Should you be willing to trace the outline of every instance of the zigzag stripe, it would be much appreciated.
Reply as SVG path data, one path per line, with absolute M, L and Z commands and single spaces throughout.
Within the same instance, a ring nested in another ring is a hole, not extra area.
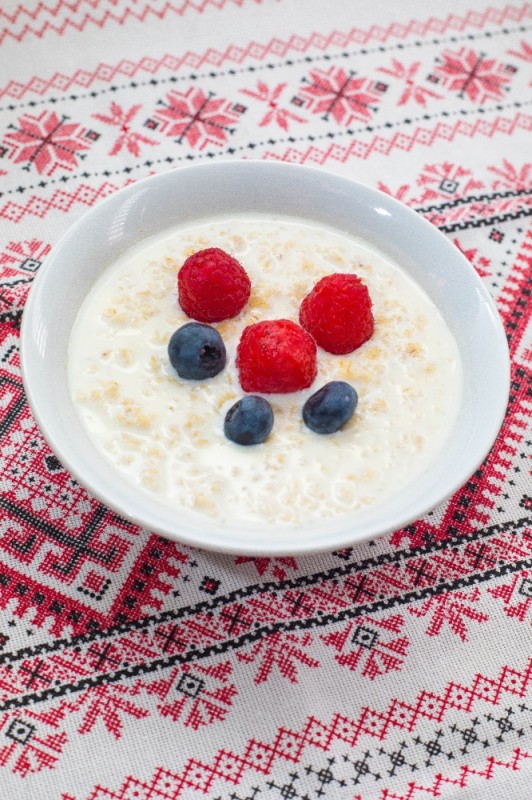
M 387 789 L 381 789 L 377 800 L 403 800 L 421 800 L 420 793 L 425 797 L 431 796 L 435 798 L 442 797 L 444 789 L 451 786 L 455 788 L 464 789 L 470 785 L 470 778 L 492 780 L 500 769 L 506 769 L 516 772 L 521 769 L 523 761 L 532 758 L 532 753 L 516 748 L 508 760 L 501 760 L 489 755 L 483 767 L 470 767 L 466 765 L 461 766 L 458 774 L 451 777 L 446 777 L 439 772 L 430 785 L 425 785 L 415 782 L 411 782 L 405 794 L 389 794 Z M 365 800 L 361 795 L 356 795 L 353 800 Z
M 0 7 L 0 16 L 13 26 L 24 15 L 35 22 L 40 16 L 47 15 L 53 18 L 57 18 L 62 9 L 76 15 L 83 5 L 88 5 L 91 9 L 96 10 L 101 5 L 108 3 L 116 7 L 121 0 L 70 0 L 59 0 L 55 5 L 49 5 L 40 1 L 36 8 L 26 7 L 20 3 L 12 14 Z M 498 24 L 516 9 L 509 5 L 505 9 L 488 8 L 485 12 L 477 12 L 471 11 L 462 19 L 453 15 L 449 15 L 448 20 L 452 19 L 457 26 L 460 31 L 469 23 L 478 28 L 483 26 L 488 21 Z M 185 0 L 184 6 L 188 6 L 201 13 L 208 3 L 221 9 L 229 0 L 200 0 L 196 2 L 192 0 Z M 443 24 L 431 18 L 424 26 L 436 25 L 429 30 L 441 32 L 442 28 L 437 26 Z M 399 30 L 398 35 L 403 36 L 406 26 L 393 23 L 390 28 Z M 241 5 L 244 0 L 231 0 Z M 410 25 L 421 25 L 412 21 Z M 511 16 L 512 21 L 515 21 L 515 17 Z M 420 33 L 419 29 L 414 32 Z M 422 28 L 422 32 L 426 31 Z
M 15 25 L 23 15 L 35 22 L 40 16 L 48 15 L 53 18 L 57 18 L 63 9 L 72 14 L 77 14 L 83 5 L 88 5 L 92 10 L 96 10 L 99 6 L 110 4 L 115 7 L 122 1 L 120 0 L 73 0 L 69 3 L 68 0 L 60 0 L 53 6 L 40 1 L 36 8 L 27 7 L 21 4 L 16 9 L 12 14 L 0 8 L 0 19 L 6 19 L 10 24 Z M 194 0 L 184 0 L 182 7 L 183 10 L 191 8 L 202 13 L 207 5 L 213 5 L 217 8 L 222 8 L 228 1 L 235 2 L 240 6 L 245 0 L 203 0 L 199 2 L 194 2 Z M 261 0 L 255 0 L 255 2 L 261 2 Z
M 148 796 L 154 800 L 169 800 L 168 790 L 171 786 L 172 796 L 176 800 L 185 786 L 190 787 L 202 793 L 210 786 L 216 777 L 221 777 L 231 783 L 239 782 L 245 767 L 258 766 L 249 764 L 235 766 L 232 754 L 220 752 L 218 760 L 208 772 L 209 780 L 202 769 L 203 765 L 195 761 L 188 763 L 180 777 L 162 768 L 158 769 L 149 783 L 127 776 L 117 793 L 99 786 L 94 791 L 98 792 L 98 800 L 126 800 L 126 797 L 139 796 Z M 389 788 L 380 788 L 378 797 L 372 794 L 373 800 L 413 800 L 430 797 L 443 797 L 442 791 L 447 787 L 458 789 L 466 789 L 470 784 L 470 778 L 488 780 L 493 780 L 502 769 L 518 772 L 526 760 L 532 758 L 532 753 L 517 747 L 511 753 L 507 760 L 498 759 L 493 756 L 488 756 L 483 766 L 473 767 L 461 765 L 457 774 L 447 777 L 439 771 L 430 785 L 411 781 L 405 794 L 390 793 Z M 301 752 L 290 754 L 281 751 L 277 753 L 278 758 L 290 761 L 300 760 Z M 352 800 L 370 800 L 368 795 L 355 794 Z M 96 794 L 92 793 L 87 800 L 96 800 Z M 64 795 L 65 800 L 75 800 L 69 795 Z M 328 750 L 328 747 L 318 744 L 319 749 Z M 270 769 L 260 768 L 261 772 L 269 773 Z M 221 766 L 225 766 L 225 770 L 220 772 Z M 233 771 L 228 770 L 229 763 Z
M 87 184 L 80 184 L 74 192 L 68 192 L 64 190 L 56 190 L 49 199 L 38 195 L 32 195 L 25 206 L 9 201 L 0 211 L 0 217 L 15 223 L 21 222 L 27 216 L 43 218 L 53 211 L 61 211 L 68 213 L 74 206 L 79 204 L 90 207 L 100 200 L 118 190 L 121 186 L 106 181 L 96 189 Z M 126 186 L 133 181 L 129 180 L 122 185 Z
M 244 48 L 231 45 L 223 52 L 211 49 L 202 54 L 188 51 L 181 56 L 166 54 L 159 58 L 144 57 L 137 63 L 124 59 L 114 66 L 103 63 L 98 65 L 94 71 L 78 70 L 70 77 L 58 72 L 48 80 L 36 75 L 25 84 L 13 80 L 0 92 L 0 98 L 6 95 L 18 99 L 28 92 L 42 95 L 51 88 L 66 91 L 73 86 L 90 87 L 94 81 L 112 82 L 118 75 L 130 78 L 139 73 L 155 74 L 163 68 L 175 72 L 185 66 L 196 70 L 205 64 L 219 67 L 225 62 L 240 64 L 249 59 L 261 61 L 270 56 L 283 58 L 292 52 L 303 53 L 313 48 L 324 52 L 331 47 L 344 48 L 355 45 L 364 45 L 373 40 L 382 43 L 390 39 L 403 40 L 411 36 L 423 36 L 429 34 L 443 34 L 449 31 L 462 31 L 468 28 L 482 29 L 488 24 L 500 25 L 506 21 L 518 23 L 532 16 L 532 7 L 529 2 L 519 7 L 509 5 L 502 9 L 487 8 L 484 12 L 468 11 L 463 18 L 450 13 L 443 21 L 432 17 L 424 22 L 412 20 L 407 24 L 392 23 L 386 28 L 373 25 L 366 31 L 354 27 L 347 33 L 333 30 L 330 34 L 313 33 L 307 38 L 295 34 L 286 41 L 276 38 L 265 45 L 252 41 Z M 68 20 L 58 27 L 46 22 L 38 31 L 26 25 L 18 35 L 6 28 L 0 34 L 0 45 L 7 36 L 20 41 L 30 33 L 40 38 L 50 29 L 62 36 L 68 26 L 81 31 L 89 22 L 102 28 L 107 20 L 112 18 L 120 25 L 129 17 L 143 20 L 150 12 L 162 19 L 170 11 L 183 14 L 185 6 L 177 7 L 167 3 L 160 13 L 146 6 L 142 12 L 135 12 L 128 8 L 121 17 L 106 11 L 106 19 L 95 20 L 89 14 L 78 24 Z M 209 2 L 221 8 L 226 0 L 204 0 L 199 4 L 192 4 L 200 13 Z M 239 4 L 245 0 L 231 0 Z
M 54 7 L 41 2 L 34 8 L 26 7 L 20 3 L 12 14 L 0 7 L 0 19 L 6 19 L 9 23 L 14 24 L 24 15 L 35 21 L 40 15 L 47 14 L 54 18 L 58 16 L 60 11 L 64 9 L 72 13 L 77 13 L 80 8 L 83 4 L 89 4 L 93 10 L 103 2 L 112 2 L 113 6 L 120 0 L 74 0 L 74 2 L 68 2 L 68 0 L 58 0 Z
M 115 22 L 121 26 L 130 19 L 142 22 L 150 15 L 157 17 L 162 20 L 170 12 L 182 16 L 190 9 L 202 14 L 209 5 L 219 9 L 228 3 L 233 3 L 240 6 L 247 0 L 184 0 L 178 4 L 165 2 L 159 10 L 155 7 L 156 0 L 151 4 L 147 4 L 139 11 L 135 11 L 128 7 L 122 12 L 105 11 L 101 17 L 97 17 L 90 13 L 84 13 L 77 22 L 74 17 L 68 17 L 61 23 L 54 24 L 47 19 L 39 28 L 26 24 L 19 32 L 6 27 L 0 32 L 0 44 L 7 37 L 20 42 L 29 34 L 42 38 L 46 34 L 50 32 L 62 35 L 70 28 L 81 32 L 90 24 L 94 24 L 102 30 L 108 22 Z M 12 16 L 2 11 L 1 15 L 13 25 L 24 14 L 36 22 L 38 17 L 44 12 L 56 18 L 61 10 L 65 9 L 73 14 L 79 13 L 82 4 L 88 3 L 95 12 L 102 0 L 79 0 L 74 5 L 67 3 L 60 2 L 53 8 L 40 3 L 35 11 L 28 10 L 25 6 L 19 6 Z M 116 8 L 120 0 L 106 0 Z M 260 4 L 263 0 L 252 0 Z
M 451 142 L 458 136 L 470 138 L 480 135 L 490 138 L 497 133 L 512 135 L 517 129 L 532 130 L 532 116 L 519 113 L 512 119 L 500 116 L 491 121 L 482 118 L 472 123 L 459 119 L 454 126 L 440 122 L 431 130 L 419 126 L 411 135 L 404 132 L 398 132 L 388 139 L 378 135 L 369 142 L 365 142 L 359 139 L 353 139 L 345 146 L 334 143 L 324 150 L 312 145 L 304 151 L 291 147 L 282 154 L 267 151 L 263 154 L 263 158 L 304 164 L 309 163 L 324 165 L 329 159 L 343 163 L 352 158 L 366 159 L 375 152 L 381 155 L 388 155 L 395 150 L 409 152 L 417 145 L 431 147 L 437 139 L 442 139 Z
M 440 695 L 422 690 L 411 705 L 393 698 L 384 712 L 366 706 L 355 719 L 340 713 L 335 714 L 328 723 L 310 715 L 299 731 L 279 728 L 272 742 L 263 742 L 254 738 L 250 739 L 239 754 L 220 748 L 209 764 L 190 757 L 179 772 L 158 768 L 146 784 L 129 776 L 117 792 L 98 787 L 98 797 L 102 800 L 123 800 L 134 795 L 135 790 L 144 793 L 149 789 L 149 796 L 154 800 L 164 800 L 170 796 L 176 800 L 186 791 L 195 790 L 204 796 L 213 791 L 216 780 L 221 779 L 233 785 L 240 783 L 244 775 L 250 771 L 268 776 L 278 761 L 297 763 L 309 746 L 327 753 L 334 744 L 343 743 L 353 749 L 362 735 L 369 735 L 382 743 L 394 729 L 413 730 L 422 718 L 441 722 L 448 710 L 457 708 L 470 712 L 478 698 L 497 706 L 504 691 L 523 698 L 532 677 L 532 660 L 522 672 L 505 665 L 494 680 L 477 673 L 470 688 L 450 681 Z M 452 779 L 446 778 L 440 773 L 434 779 L 438 786 L 453 785 L 465 788 L 471 776 L 492 779 L 496 766 L 517 770 L 524 759 L 532 757 L 530 753 L 516 748 L 507 762 L 488 756 L 484 767 L 471 768 L 464 764 Z M 419 791 L 431 791 L 414 781 L 409 784 L 406 795 L 393 795 L 398 800 L 412 800 Z M 483 690 L 487 686 L 495 690 L 493 699 Z M 391 797 L 384 788 L 379 800 Z M 95 798 L 97 794 L 91 793 L 90 798 Z

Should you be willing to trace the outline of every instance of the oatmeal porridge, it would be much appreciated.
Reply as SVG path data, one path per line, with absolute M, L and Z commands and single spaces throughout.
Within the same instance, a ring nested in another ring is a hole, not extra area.
M 170 508 L 192 510 L 228 523 L 299 525 L 368 507 L 413 482 L 435 458 L 454 425 L 461 394 L 461 366 L 456 342 L 430 298 L 400 268 L 372 247 L 336 230 L 293 219 L 236 216 L 229 219 L 215 219 L 172 230 L 144 242 L 108 268 L 85 299 L 74 324 L 69 347 L 70 392 L 91 440 L 129 482 Z M 356 273 L 369 289 L 376 326 L 372 338 L 349 355 L 333 355 L 318 348 L 318 375 L 309 389 L 289 394 L 267 395 L 274 412 L 274 428 L 265 443 L 245 448 L 224 438 L 223 423 L 227 410 L 243 396 L 235 366 L 236 348 L 244 326 L 263 320 L 285 318 L 297 321 L 301 301 L 320 278 L 335 272 Z M 167 342 L 175 330 L 190 320 L 177 303 L 177 272 L 188 255 L 207 247 L 219 247 L 237 258 L 251 277 L 250 301 L 238 316 L 215 324 L 226 345 L 227 363 L 222 372 L 206 381 L 181 380 L 168 361 Z M 326 382 L 343 380 L 355 387 L 359 398 L 356 413 L 342 430 L 323 437 L 304 426 L 301 411 L 305 400 Z

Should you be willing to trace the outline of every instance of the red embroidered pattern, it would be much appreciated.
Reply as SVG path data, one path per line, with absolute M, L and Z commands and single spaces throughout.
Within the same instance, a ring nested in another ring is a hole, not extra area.
M 136 157 L 141 156 L 141 145 L 157 145 L 159 142 L 146 136 L 138 131 L 131 130 L 131 125 L 141 108 L 141 104 L 135 104 L 127 110 L 123 109 L 118 103 L 112 102 L 108 114 L 94 113 L 93 117 L 108 125 L 119 128 L 119 135 L 109 151 L 109 155 L 113 156 L 117 155 L 124 149 Z
M 45 768 L 50 769 L 55 766 L 68 740 L 66 733 L 62 732 L 52 732 L 39 735 L 36 731 L 36 727 L 30 723 L 14 717 L 10 718 L 4 718 L 0 724 L 0 729 L 8 743 L 0 745 L 0 766 L 7 767 L 13 772 L 23 778 L 30 773 L 37 772 Z
M 158 130 L 164 135 L 175 140 L 180 145 L 184 140 L 192 147 L 202 150 L 207 144 L 222 145 L 227 141 L 228 135 L 234 132 L 234 127 L 245 108 L 213 95 L 191 86 L 186 92 L 182 93 L 175 91 L 168 94 L 165 101 L 153 111 L 153 118 L 159 125 Z
M 426 106 L 429 100 L 434 99 L 440 99 L 444 96 L 433 90 L 433 89 L 415 82 L 420 80 L 420 73 L 421 61 L 416 61 L 406 65 L 394 57 L 390 67 L 379 67 L 377 71 L 382 73 L 390 77 L 403 81 L 405 85 L 398 102 L 398 105 L 404 105 L 412 101 L 422 106 Z
M 457 52 L 445 51 L 442 57 L 443 63 L 435 68 L 434 72 L 429 78 L 452 91 L 458 92 L 458 97 L 466 97 L 473 102 L 482 104 L 490 99 L 499 99 L 503 97 L 511 76 L 516 71 L 515 67 L 504 64 L 500 64 L 494 59 L 488 58 L 483 54 L 467 48 L 462 48 Z
M 394 615 L 379 620 L 368 617 L 360 617 L 344 626 L 342 630 L 321 636 L 322 641 L 337 651 L 335 658 L 338 663 L 352 671 L 359 670 L 362 676 L 373 680 L 377 677 L 390 671 L 400 669 L 406 657 L 410 639 L 403 634 L 404 618 L 400 615 Z
M 140 693 L 144 688 L 148 695 L 154 695 L 158 700 L 157 709 L 162 717 L 169 717 L 173 722 L 181 721 L 184 726 L 197 730 L 201 727 L 225 719 L 231 707 L 237 691 L 231 680 L 233 670 L 230 661 L 224 661 L 212 666 L 204 666 L 196 663 L 193 668 L 188 665 L 170 670 L 167 676 L 151 682 L 138 681 L 135 686 L 132 694 Z
M 499 26 L 506 22 L 519 23 L 532 16 L 529 4 L 525 3 L 520 6 L 508 5 L 501 9 L 489 7 L 482 11 L 469 11 L 463 16 L 449 14 L 443 20 L 432 16 L 426 21 L 411 20 L 407 23 L 394 22 L 385 27 L 374 25 L 366 30 L 354 27 L 348 32 L 333 30 L 330 34 L 312 33 L 307 37 L 294 34 L 286 42 L 276 37 L 266 44 L 253 41 L 245 47 L 231 45 L 223 52 L 210 49 L 201 54 L 188 51 L 180 56 L 168 53 L 158 58 L 147 56 L 136 62 L 126 59 L 113 66 L 107 63 L 100 63 L 92 72 L 85 69 L 79 69 L 69 77 L 60 72 L 47 79 L 35 75 L 25 84 L 11 80 L 0 92 L 0 97 L 6 95 L 20 100 L 28 92 L 42 96 L 52 89 L 65 92 L 76 86 L 88 88 L 96 81 L 111 82 L 118 77 L 133 78 L 138 72 L 153 75 L 164 68 L 176 73 L 184 66 L 198 71 L 205 65 L 220 67 L 226 62 L 240 64 L 248 60 L 263 61 L 269 57 L 283 58 L 292 53 L 304 53 L 313 48 L 324 52 L 332 47 L 345 48 L 366 44 L 372 41 L 385 44 L 389 39 L 403 41 L 411 37 L 420 37 L 428 35 L 442 35 L 448 32 L 463 31 L 467 29 L 481 30 L 489 25 Z M 529 52 L 525 49 L 518 57 L 522 58 Z
M 523 622 L 527 619 L 532 606 L 532 571 L 523 570 L 515 576 L 509 581 L 492 588 L 487 589 L 488 593 L 494 598 L 502 602 L 505 614 L 510 618 L 513 618 Z
M 419 617 L 430 616 L 430 622 L 426 631 L 429 636 L 437 636 L 449 629 L 463 641 L 467 640 L 467 620 L 480 623 L 488 621 L 488 615 L 478 610 L 474 605 L 480 598 L 480 591 L 476 589 L 472 592 L 450 592 L 440 596 L 436 596 L 426 601 L 419 607 L 410 608 L 409 613 Z
M 318 70 L 311 71 L 307 82 L 300 88 L 298 97 L 292 102 L 301 101 L 311 113 L 320 115 L 326 122 L 330 118 L 339 124 L 347 127 L 355 120 L 370 121 L 377 105 L 380 101 L 382 93 L 386 91 L 387 85 L 381 82 L 376 82 L 347 72 L 341 68 L 331 67 L 328 71 Z
M 173 3 L 168 0 L 152 0 L 142 5 L 136 3 L 134 8 L 126 3 L 124 9 L 120 11 L 118 0 L 113 0 L 111 9 L 98 14 L 98 7 L 102 5 L 102 0 L 78 0 L 72 4 L 58 0 L 56 7 L 40 3 L 36 10 L 29 10 L 21 3 L 13 14 L 2 13 L 5 19 L 14 25 L 23 14 L 29 17 L 35 25 L 27 23 L 19 30 L 7 27 L 0 31 L 0 46 L 6 36 L 20 42 L 30 33 L 40 39 L 50 32 L 60 36 L 72 29 L 82 32 L 85 28 L 95 26 L 102 30 L 109 22 L 122 26 L 131 21 L 143 22 L 149 20 L 152 15 L 162 19 L 171 14 L 181 17 L 191 9 L 200 13 L 211 6 L 219 9 L 230 3 L 242 6 L 243 0 L 183 0 Z M 38 26 L 38 18 L 45 12 L 53 18 L 47 19 Z M 68 14 L 63 21 L 59 17 L 59 10 L 66 10 Z M 263 0 L 251 0 L 258 4 Z M 84 8 L 87 4 L 90 8 L 89 12 Z
M 519 50 L 514 50 L 512 49 L 508 50 L 508 54 L 523 61 L 528 62 L 532 61 L 532 45 L 530 45 L 525 41 L 521 41 Z
M 396 730 L 412 732 L 422 720 L 441 722 L 449 711 L 455 709 L 470 712 L 479 700 L 494 706 L 499 705 L 505 696 L 525 697 L 532 677 L 532 661 L 523 671 L 505 665 L 496 678 L 490 679 L 480 673 L 475 675 L 469 687 L 450 682 L 441 693 L 421 691 L 413 702 L 392 700 L 384 711 L 366 707 L 354 718 L 342 712 L 336 714 L 327 722 L 311 715 L 298 731 L 280 727 L 273 741 L 267 742 L 252 737 L 240 754 L 223 749 L 219 750 L 209 764 L 190 758 L 179 772 L 159 767 L 147 785 L 128 777 L 118 793 L 106 792 L 108 797 L 126 798 L 135 786 L 149 786 L 154 798 L 178 798 L 188 787 L 204 793 L 214 790 L 219 779 L 236 785 L 250 770 L 268 776 L 279 762 L 288 761 L 297 764 L 309 748 L 328 752 L 334 744 L 343 743 L 352 750 L 362 737 L 369 736 L 382 743 Z M 469 773 L 475 772 L 475 768 L 463 768 L 462 775 L 463 786 Z M 19 724 L 36 729 L 21 717 Z M 490 775 L 497 760 L 491 758 L 491 770 Z M 189 691 L 193 693 L 195 684 L 191 682 Z M 19 753 L 24 748 L 25 744 L 19 743 Z
M 9 126 L 14 130 L 5 134 L 4 143 L 10 148 L 10 156 L 15 163 L 24 163 L 24 169 L 29 170 L 33 165 L 39 174 L 51 175 L 58 169 L 70 170 L 79 164 L 79 159 L 84 157 L 84 151 L 88 150 L 92 141 L 98 138 L 98 134 L 88 131 L 76 123 L 67 122 L 67 117 L 58 115 L 54 112 L 43 111 L 38 117 L 26 114 L 20 117 L 18 125 Z
M 79 67 L 10 81 L 0 89 L 2 98 L 0 221 L 29 228 L 0 246 L 0 634 L 0 764 L 7 787 L 29 792 L 47 769 L 62 800 L 205 797 L 227 800 L 320 797 L 350 800 L 414 800 L 477 788 L 480 780 L 524 786 L 532 662 L 522 669 L 506 665 L 505 646 L 518 641 L 522 653 L 532 611 L 532 500 L 524 482 L 530 400 L 529 285 L 532 239 L 523 222 L 530 213 L 531 164 L 523 161 L 523 144 L 532 124 L 525 97 L 530 49 L 524 22 L 532 17 L 529 4 L 300 35 L 295 27 L 267 40 L 170 52 L 164 35 L 156 54 L 102 62 L 79 59 Z M 510 400 L 501 432 L 487 458 L 459 491 L 421 519 L 376 541 L 304 558 L 253 558 L 202 553 L 164 540 L 125 521 L 87 495 L 48 448 L 28 410 L 21 379 L 18 330 L 30 283 L 69 219 L 135 179 L 185 163 L 220 157 L 273 159 L 325 165 L 378 187 L 405 202 L 449 236 L 472 263 L 496 301 L 507 333 L 512 363 Z M 35 38 L 71 43 L 89 33 L 153 20 L 154 24 L 206 11 L 205 19 L 238 19 L 262 0 L 138 0 L 48 0 L 32 5 L 22 0 L 10 12 L 0 8 L 0 38 L 18 51 Z M 67 778 L 76 752 L 103 744 L 123 767 L 88 775 L 77 792 Z M 153 728 L 171 732 L 155 761 L 144 742 Z M 430 662 L 434 673 L 419 678 Z
M 0 254 L 0 319 L 5 314 L 11 315 L 23 309 L 33 277 L 50 249 L 50 245 L 37 240 L 34 239 L 20 242 L 9 242 L 6 247 Z
M 449 787 L 456 789 L 465 789 L 471 784 L 471 778 L 476 779 L 492 780 L 498 774 L 501 769 L 506 769 L 516 772 L 522 768 L 522 762 L 532 757 L 532 752 L 525 751 L 520 748 L 516 748 L 509 759 L 500 759 L 493 756 L 488 757 L 483 766 L 473 767 L 466 765 L 461 766 L 458 776 L 438 774 L 430 784 L 412 781 L 406 793 L 390 795 L 387 789 L 383 789 L 376 800 L 402 800 L 415 800 L 423 795 L 436 797 L 443 796 L 441 790 L 445 791 Z M 369 800 L 358 793 L 352 800 Z
M 530 188 L 532 181 L 532 163 L 527 163 L 519 168 L 506 159 L 503 159 L 500 166 L 487 166 L 487 170 L 498 177 L 493 182 L 494 190 L 506 189 L 525 190 Z
M 259 668 L 255 675 L 254 681 L 257 685 L 268 680 L 273 669 L 278 670 L 281 676 L 293 683 L 298 683 L 298 667 L 303 665 L 310 669 L 319 667 L 319 661 L 311 656 L 306 651 L 312 643 L 312 637 L 308 635 L 301 636 L 289 633 L 278 632 L 264 638 L 254 645 L 246 652 L 238 653 L 237 657 L 240 662 L 252 664 L 258 662 Z
M 287 578 L 288 574 L 298 570 L 298 564 L 296 559 L 292 557 L 277 557 L 273 558 L 263 557 L 256 557 L 252 558 L 248 557 L 238 556 L 234 559 L 236 565 L 247 563 L 251 563 L 256 570 L 259 576 L 270 576 L 274 579 L 282 581 Z
M 477 136 L 491 138 L 496 134 L 512 135 L 518 130 L 532 131 L 532 116 L 519 112 L 511 117 L 496 116 L 493 120 L 478 119 L 473 122 L 459 120 L 452 125 L 447 122 L 438 122 L 433 128 L 418 127 L 410 134 L 403 132 L 397 132 L 388 138 L 377 134 L 368 142 L 354 136 L 346 146 L 335 143 L 324 149 L 311 145 L 302 150 L 291 146 L 281 153 L 266 150 L 262 157 L 273 160 L 324 165 L 329 161 L 343 163 L 353 158 L 365 160 L 375 153 L 388 155 L 395 151 L 409 152 L 418 145 L 430 148 L 439 140 L 451 142 L 462 137 L 471 139 Z
M 258 81 L 255 90 L 245 88 L 241 90 L 243 94 L 266 104 L 268 109 L 259 122 L 259 127 L 264 127 L 274 124 L 278 125 L 282 130 L 288 130 L 291 122 L 302 123 L 306 123 L 307 119 L 297 114 L 290 110 L 279 105 L 282 96 L 285 91 L 287 84 L 281 83 L 271 89 L 264 81 Z
M 49 198 L 44 197 L 42 193 L 38 194 L 33 194 L 25 204 L 21 204 L 14 201 L 9 201 L 0 208 L 0 217 L 14 223 L 22 222 L 26 216 L 43 218 L 53 211 L 68 212 L 78 204 L 88 207 L 94 205 L 97 201 L 106 197 L 121 187 L 121 186 L 105 181 L 96 188 L 84 183 L 80 183 L 75 191 L 71 192 L 61 189 L 54 190 Z M 122 186 L 127 185 L 132 181 L 123 181 Z

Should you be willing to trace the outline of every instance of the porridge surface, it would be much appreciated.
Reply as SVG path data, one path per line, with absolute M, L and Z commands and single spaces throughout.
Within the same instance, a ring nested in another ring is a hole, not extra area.
M 396 492 L 416 478 L 435 457 L 452 428 L 457 413 L 461 388 L 461 371 L 457 345 L 437 309 L 422 290 L 391 261 L 368 246 L 337 231 L 285 218 L 233 217 L 173 230 L 144 242 L 107 269 L 83 303 L 72 331 L 69 352 L 70 391 L 92 441 L 130 482 L 165 505 L 203 513 L 226 522 L 302 524 L 364 508 Z M 234 364 L 237 343 L 245 325 L 265 319 L 287 318 L 297 321 L 300 302 L 320 277 L 335 272 L 354 272 L 367 284 L 373 303 L 375 330 L 373 337 L 354 353 L 338 357 L 318 348 L 318 376 L 310 389 L 287 395 L 267 395 L 275 414 L 274 429 L 265 444 L 244 448 L 225 439 L 223 432 L 224 413 L 243 395 Z M 227 348 L 227 366 L 218 376 L 203 382 L 180 380 L 168 361 L 167 344 L 172 333 L 189 320 L 177 302 L 176 274 L 187 256 L 205 247 L 220 247 L 238 259 L 251 277 L 252 289 L 249 303 L 237 317 L 215 324 Z M 344 429 L 327 437 L 313 433 L 302 423 L 301 410 L 306 398 L 330 380 L 346 380 L 359 392 L 357 412 Z

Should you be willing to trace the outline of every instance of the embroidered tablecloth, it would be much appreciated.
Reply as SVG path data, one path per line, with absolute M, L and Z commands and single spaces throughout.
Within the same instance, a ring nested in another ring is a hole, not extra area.
M 1 800 L 318 800 L 476 800 L 529 800 L 532 796 L 532 562 L 530 454 L 530 261 L 532 242 L 527 215 L 530 209 L 532 6 L 519 3 L 315 0 L 3 0 L 0 10 L 0 792 Z M 223 158 L 270 159 L 315 165 L 379 188 L 406 203 L 444 232 L 467 256 L 492 294 L 504 321 L 512 358 L 511 393 L 505 423 L 486 461 L 454 497 L 417 522 L 374 541 L 313 557 L 249 558 L 204 552 L 167 541 L 118 517 L 86 494 L 43 441 L 24 399 L 18 353 L 21 314 L 31 283 L 54 243 L 89 207 L 134 180 L 186 164 Z

